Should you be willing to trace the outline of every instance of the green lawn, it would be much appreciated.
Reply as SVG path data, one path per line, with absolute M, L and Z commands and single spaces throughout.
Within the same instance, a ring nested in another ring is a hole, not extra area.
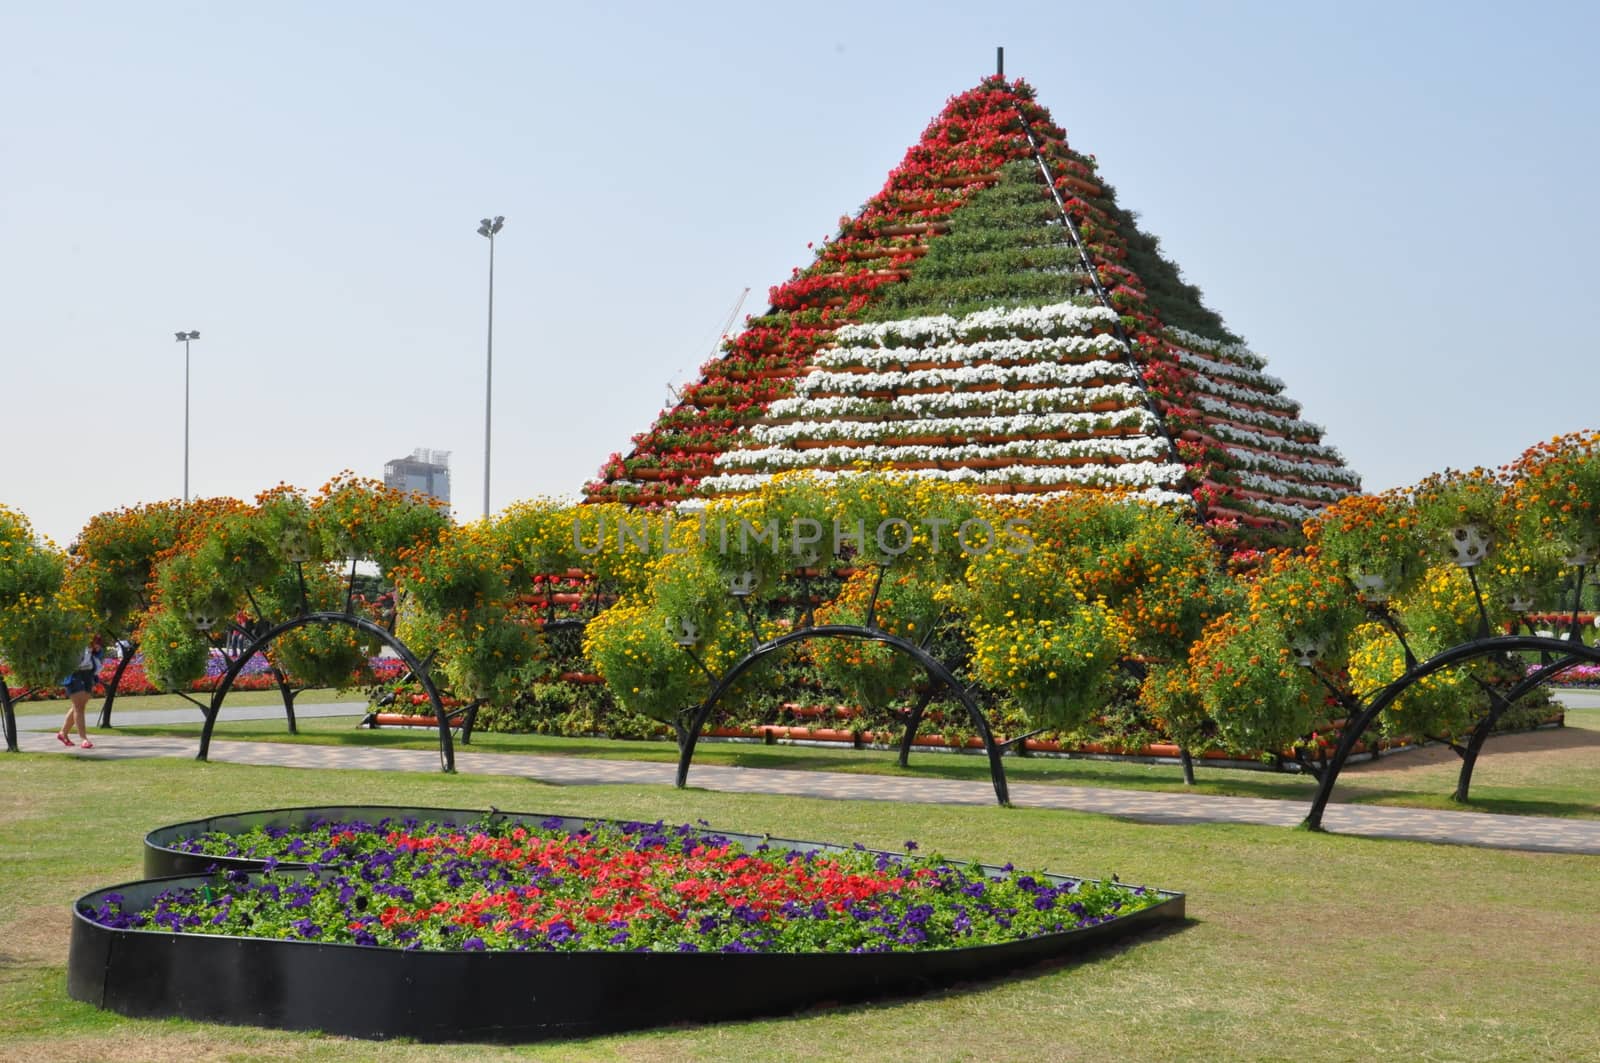
M 1507 852 L 1230 825 L 1157 826 L 1066 812 L 822 801 L 641 787 L 552 787 L 513 778 L 261 768 L 180 760 L 112 760 L 24 754 L 0 756 L 0 1040 L 5 1058 L 37 1060 L 300 1059 L 446 1060 L 463 1058 L 461 1047 L 369 1043 L 253 1029 L 123 1019 L 68 1000 L 63 989 L 69 903 L 81 892 L 138 876 L 140 838 L 152 827 L 213 813 L 301 803 L 387 802 L 712 822 L 717 827 L 898 848 L 908 838 L 953 857 L 1003 861 L 1181 889 L 1189 894 L 1189 924 L 1077 962 L 915 998 L 711 1027 L 670 1029 L 542 1046 L 473 1048 L 470 1058 L 689 1060 L 854 1058 L 896 1060 L 996 1059 L 1175 1060 L 1288 1059 L 1572 1060 L 1600 1058 L 1600 1017 L 1583 1003 L 1593 988 L 1600 859 Z M 352 987 L 349 1006 L 362 1007 L 359 987 Z
M 1492 738 L 1479 759 L 1468 806 L 1451 802 L 1460 761 L 1444 746 L 1411 751 L 1352 766 L 1342 775 L 1334 797 L 1339 801 L 1600 819 L 1600 708 L 1568 709 L 1566 727 Z M 1315 780 L 1296 774 L 1199 766 L 1196 787 L 1186 789 L 1178 767 L 1113 761 L 1035 757 L 1007 757 L 1008 778 L 1015 782 L 1118 787 L 1309 801 L 1315 791 Z M 985 780 L 988 762 L 980 756 L 914 752 L 908 770 L 900 769 L 891 751 L 704 741 L 697 746 L 696 763 Z M 218 739 L 335 744 L 381 748 L 437 749 L 437 733 L 426 729 L 357 729 L 351 719 L 302 719 L 298 737 L 287 734 L 282 719 L 222 722 L 215 733 Z M 478 733 L 467 748 L 479 752 L 508 752 L 675 762 L 677 749 L 668 741 L 624 741 Z M 198 737 L 200 722 L 191 714 L 176 713 L 174 725 L 119 728 L 130 734 L 182 734 Z

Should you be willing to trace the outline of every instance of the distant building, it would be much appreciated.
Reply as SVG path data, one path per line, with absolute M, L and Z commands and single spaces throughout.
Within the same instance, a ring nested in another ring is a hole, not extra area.
M 450 501 L 449 451 L 437 451 L 418 448 L 408 458 L 397 458 L 386 463 L 384 469 L 384 482 L 387 487 L 404 491 L 417 492 L 435 497 L 448 505 Z

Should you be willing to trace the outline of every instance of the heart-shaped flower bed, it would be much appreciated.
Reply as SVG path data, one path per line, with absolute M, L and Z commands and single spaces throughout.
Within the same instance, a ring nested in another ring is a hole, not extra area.
M 214 874 L 150 880 L 88 895 L 78 901 L 68 982 L 72 995 L 128 1014 L 171 1015 L 375 1036 L 527 1038 L 587 1033 L 687 1019 L 703 1021 L 912 990 L 1076 950 L 1082 944 L 1183 913 L 1183 895 L 921 856 L 910 842 L 902 853 L 720 833 L 702 827 L 416 809 L 300 809 L 166 827 L 147 838 L 147 866 L 217 865 Z

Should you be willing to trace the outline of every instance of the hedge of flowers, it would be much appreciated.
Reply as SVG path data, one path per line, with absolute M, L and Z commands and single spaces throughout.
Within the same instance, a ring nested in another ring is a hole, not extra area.
M 1075 152 L 1026 83 L 990 78 L 948 101 L 877 195 L 817 248 L 814 262 L 771 290 L 769 313 L 751 319 L 651 429 L 634 437 L 631 453 L 612 455 L 588 495 L 651 504 L 755 489 L 773 472 L 797 468 L 837 471 L 857 465 L 911 471 L 1000 493 L 1041 493 L 1086 486 L 1146 488 L 1153 498 L 1198 503 L 1214 535 L 1233 546 L 1292 543 L 1300 523 L 1326 505 L 1359 490 L 1359 481 L 1263 366 L 1265 361 L 1239 343 L 1100 178 L 1094 158 Z M 1095 328 L 1078 337 L 1044 329 L 1022 343 L 960 341 L 949 331 L 954 319 L 1025 314 L 1042 305 L 1067 309 Z M 1033 452 L 1013 443 L 1053 443 Z M 1040 176 L 1043 161 L 1055 186 Z M 1062 224 L 1063 206 L 1076 227 Z
M 263 493 L 252 507 L 231 498 L 145 505 L 98 515 L 87 525 L 68 558 L 34 538 L 23 520 L 0 521 L 0 606 L 11 610 L 0 622 L 0 652 L 15 683 L 52 692 L 76 663 L 91 633 L 130 644 L 140 651 L 120 678 L 119 693 L 137 693 L 149 688 L 186 692 L 213 688 L 226 662 L 220 648 L 309 609 L 339 611 L 366 598 L 350 595 L 346 569 L 361 557 L 378 562 L 381 582 L 392 582 L 402 553 L 426 546 L 450 521 L 425 498 L 401 495 L 372 482 L 341 475 L 310 499 L 285 484 Z M 378 648 L 349 627 L 314 625 L 283 634 L 268 650 L 269 666 L 299 686 L 348 686 L 373 680 L 370 662 Z M 241 686 L 267 686 L 269 679 L 247 664 Z M 394 609 L 373 606 L 372 620 L 392 623 Z
M 1307 550 L 1277 552 L 1243 566 L 1190 518 L 1133 499 L 1077 493 L 1022 502 L 909 475 L 777 473 L 748 495 L 708 501 L 698 510 L 643 512 L 612 504 L 522 503 L 491 522 L 455 528 L 397 498 L 390 526 L 381 494 L 359 504 L 347 483 L 313 501 L 280 487 L 250 506 L 214 503 L 193 514 L 175 545 L 154 558 L 140 627 L 150 681 L 187 690 L 221 665 L 198 623 L 246 603 L 298 611 L 302 572 L 309 601 L 339 607 L 337 577 L 353 551 L 389 558 L 400 633 L 460 698 L 485 702 L 484 725 L 497 729 L 640 734 L 685 728 L 715 679 L 753 647 L 807 622 L 865 624 L 929 647 L 986 706 L 1001 736 L 1045 729 L 1044 742 L 1095 741 L 1126 749 L 1169 740 L 1192 752 L 1317 758 L 1355 704 L 1420 659 L 1473 637 L 1571 610 L 1573 566 L 1600 561 L 1600 433 L 1584 433 L 1542 443 L 1505 470 L 1440 473 L 1405 491 L 1343 499 L 1306 526 Z M 934 692 L 912 661 L 880 644 L 810 642 L 744 676 L 713 724 L 750 728 L 833 724 L 861 742 L 893 741 L 909 707 Z M 10 515 L 0 538 L 0 608 L 74 620 L 0 628 L 15 673 L 29 666 L 51 687 L 70 666 L 92 624 L 78 602 L 68 561 Z M 1396 702 L 1382 724 L 1387 739 L 1460 736 L 1524 667 L 1508 659 L 1443 671 Z M 308 641 L 274 648 L 271 661 L 303 681 L 349 686 L 374 668 L 366 645 Z M 936 701 L 926 724 L 958 746 L 971 737 Z M 1549 711 L 1535 698 L 1518 722 Z M 581 632 L 551 621 L 585 618 Z
M 189 838 L 175 847 L 193 853 L 266 860 L 265 874 L 225 871 L 212 886 L 168 890 L 143 909 L 129 910 L 115 893 L 88 916 L 106 926 L 409 949 L 543 951 L 849 953 L 931 950 L 995 944 L 1091 926 L 1147 908 L 1164 898 L 1144 888 L 1062 879 L 1012 868 L 990 869 L 917 854 L 911 841 L 904 855 L 861 849 L 788 849 L 764 843 L 749 847 L 700 826 L 595 822 L 583 826 L 556 817 L 532 828 L 501 822 L 420 824 L 415 821 L 329 822 L 298 830 L 275 828 Z M 310 864 L 310 870 L 288 870 L 280 862 Z
M 1141 718 L 1145 735 L 1175 740 L 1190 751 L 1314 760 L 1326 751 L 1350 705 L 1404 672 L 1407 646 L 1420 658 L 1476 636 L 1483 622 L 1504 631 L 1521 611 L 1552 604 L 1569 575 L 1554 554 L 1587 544 L 1588 525 L 1544 501 L 1552 483 L 1582 482 L 1569 463 L 1596 460 L 1588 437 L 1557 441 L 1502 472 L 1454 473 L 1430 478 L 1409 492 L 1345 499 L 1308 526 L 1310 551 L 1270 555 L 1239 578 L 1230 575 L 1215 542 L 1172 514 L 1130 502 L 1077 497 L 1023 507 L 967 495 L 923 480 L 843 474 L 828 481 L 783 474 L 767 478 L 755 494 L 702 511 L 715 522 L 738 509 L 747 520 L 771 510 L 792 521 L 796 483 L 819 491 L 807 515 L 826 527 L 861 511 L 887 518 L 917 512 L 938 514 L 941 526 L 977 515 L 998 527 L 1010 518 L 1028 522 L 1033 550 L 956 552 L 934 567 L 924 533 L 894 558 L 823 551 L 816 571 L 851 570 L 816 612 L 819 622 L 862 622 L 875 583 L 883 603 L 877 621 L 887 629 L 926 632 L 964 664 L 965 679 L 988 697 L 1003 734 L 1042 728 L 1067 735 L 1104 724 L 1107 712 Z M 702 558 L 690 536 L 677 556 L 657 563 L 642 589 L 590 627 L 587 650 L 620 704 L 680 727 L 686 704 L 707 688 L 702 663 L 717 671 L 753 641 L 726 585 L 732 568 L 765 564 L 752 556 Z M 882 646 L 822 645 L 803 658 L 799 686 L 843 691 L 852 707 L 848 727 L 874 741 L 891 736 L 873 729 L 871 709 L 908 704 L 922 688 L 914 667 Z M 1482 662 L 1439 673 L 1394 704 L 1382 724 L 1386 741 L 1463 735 L 1489 709 L 1491 689 L 1505 689 L 1521 670 L 1519 662 Z M 792 604 L 804 582 L 780 563 L 763 571 L 747 601 Z M 772 705 L 746 696 L 731 718 L 771 719 Z M 795 698 L 796 677 L 779 673 L 770 679 L 770 698 Z M 1462 524 L 1480 528 L 1486 552 L 1461 554 Z M 700 637 L 698 662 L 675 637 L 684 619 Z M 1486 606 L 1482 615 L 1462 568 L 1479 566 Z M 1550 711 L 1537 696 L 1514 721 L 1523 724 Z M 762 638 L 777 628 L 760 610 Z
M 976 495 L 925 478 L 849 475 L 828 479 L 786 473 L 769 479 L 753 497 L 709 504 L 697 517 L 707 527 L 898 528 L 899 542 L 881 542 L 870 532 L 847 544 L 830 533 L 796 554 L 787 542 L 720 542 L 681 524 L 675 553 L 654 561 L 645 584 L 589 625 L 584 648 L 620 706 L 650 716 L 680 732 L 707 689 L 707 671 L 718 673 L 751 648 L 754 633 L 765 639 L 789 629 L 809 599 L 816 624 L 872 622 L 887 632 L 931 645 L 984 697 L 1007 732 L 1045 728 L 1058 734 L 1103 728 L 1110 702 L 1154 735 L 1121 666 L 1181 653 L 1234 591 L 1213 541 L 1169 511 L 1132 501 L 1082 495 L 1022 505 Z M 753 727 L 781 721 L 794 703 L 813 704 L 842 696 L 848 729 L 870 741 L 893 740 L 896 715 L 928 688 L 915 661 L 880 644 L 820 640 L 748 680 L 719 717 Z M 965 741 L 967 723 L 936 711 L 933 724 L 950 740 Z

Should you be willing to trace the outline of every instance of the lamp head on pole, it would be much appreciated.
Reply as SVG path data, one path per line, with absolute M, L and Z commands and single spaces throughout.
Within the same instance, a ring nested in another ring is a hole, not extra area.
M 486 218 L 481 220 L 477 231 L 480 236 L 491 238 L 503 228 L 504 216 L 496 216 L 492 219 Z
M 179 331 L 175 334 L 177 342 L 182 342 L 199 339 L 201 334 L 197 331 Z

